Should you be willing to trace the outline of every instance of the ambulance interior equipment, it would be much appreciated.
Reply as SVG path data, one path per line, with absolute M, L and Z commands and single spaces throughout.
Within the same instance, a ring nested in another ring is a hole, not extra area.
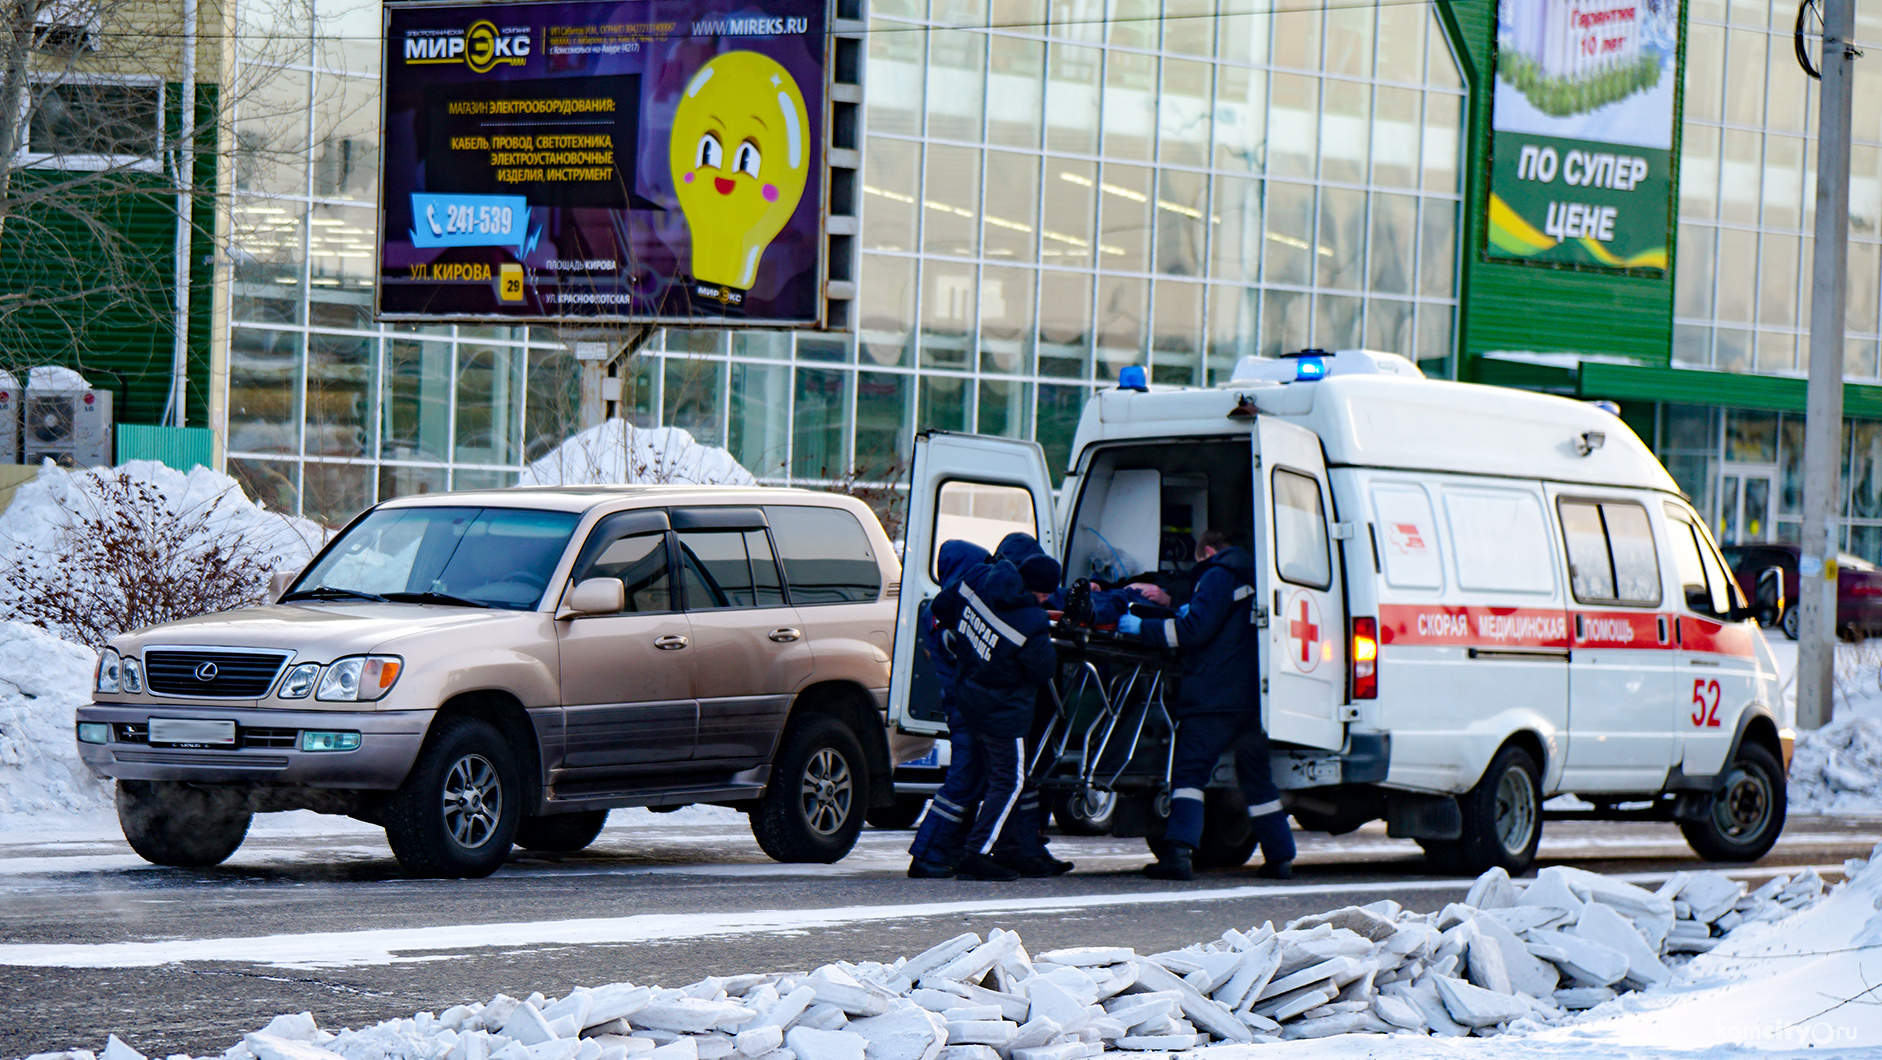
M 1388 353 L 1307 351 L 1284 358 L 1244 358 L 1228 382 L 1213 388 L 1146 386 L 1139 375 L 1095 395 L 1082 414 L 1067 469 L 1049 469 L 1035 443 L 932 431 L 917 438 L 890 697 L 891 721 L 913 734 L 944 732 L 914 631 L 915 609 L 935 592 L 931 554 L 949 536 L 992 546 L 1007 532 L 1024 529 L 1063 562 L 1069 585 L 1154 580 L 1185 602 L 1196 534 L 1213 527 L 1245 540 L 1255 555 L 1254 623 L 1263 630 L 1250 691 L 1271 740 L 1275 779 L 1300 826 L 1341 834 L 1383 817 L 1390 835 L 1418 840 L 1436 867 L 1473 873 L 1496 864 L 1520 873 L 1533 859 L 1545 816 L 1674 821 L 1700 855 L 1729 861 L 1761 858 L 1782 830 L 1791 718 L 1756 617 L 1782 614 L 1781 579 L 1761 576 L 1756 601 L 1744 600 L 1703 523 L 1662 466 L 1613 411 L 1549 395 L 1425 379 L 1409 361 Z M 1044 785 L 1078 804 L 1112 806 L 1112 834 L 1158 836 L 1168 807 L 1169 705 L 1175 703 L 1176 660 L 1076 619 L 1054 628 L 1064 664 L 1035 766 Z M 1236 863 L 1252 847 L 1226 755 L 1208 792 L 1201 862 Z M 1544 799 L 1571 792 L 1582 800 L 1577 811 L 1544 811 Z

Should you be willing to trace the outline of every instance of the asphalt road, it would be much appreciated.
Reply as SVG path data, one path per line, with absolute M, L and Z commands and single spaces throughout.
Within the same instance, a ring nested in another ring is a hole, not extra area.
M 783 866 L 765 859 L 738 816 L 721 810 L 664 816 L 619 811 L 594 848 L 563 858 L 519 857 L 486 881 L 414 881 L 403 878 L 379 834 L 362 824 L 307 816 L 264 818 L 235 859 L 211 871 L 167 870 L 144 865 L 104 825 L 63 834 L 0 835 L 0 1059 L 69 1048 L 99 1049 L 112 1032 L 148 1055 L 219 1053 L 279 1012 L 309 1011 L 329 1030 L 507 994 L 560 994 L 573 985 L 623 981 L 681 986 L 709 974 L 805 970 L 835 959 L 894 960 L 966 930 L 1018 929 L 1034 952 L 1066 945 L 1124 944 L 1149 953 L 1215 937 L 1225 930 L 1386 898 L 1422 910 L 1459 898 L 1469 881 L 1432 877 L 1411 842 L 1390 840 L 1377 825 L 1339 839 L 1304 833 L 1295 881 L 1258 881 L 1250 871 L 1211 873 L 1191 884 L 1159 883 L 1135 875 L 1146 858 L 1140 841 L 1060 837 L 1053 850 L 1079 864 L 1070 877 L 999 884 L 905 879 L 907 832 L 866 831 L 853 855 L 835 866 Z M 1676 869 L 1700 867 L 1671 825 L 1553 822 L 1545 832 L 1541 864 L 1567 863 L 1648 883 Z M 1826 872 L 1882 842 L 1882 820 L 1797 818 L 1774 853 L 1757 865 L 1731 869 L 1753 879 L 1805 864 Z

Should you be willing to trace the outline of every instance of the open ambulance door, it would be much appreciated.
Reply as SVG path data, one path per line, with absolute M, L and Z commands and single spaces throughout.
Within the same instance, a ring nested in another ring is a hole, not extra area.
M 914 445 L 889 696 L 891 722 L 903 731 L 927 735 L 943 733 L 947 727 L 939 703 L 938 689 L 918 627 L 921 605 L 937 593 L 935 551 L 949 539 L 966 539 L 992 552 L 1004 536 L 1017 530 L 1034 535 L 1048 555 L 1060 555 L 1054 536 L 1054 505 L 1050 473 L 1041 447 L 1037 443 L 997 437 L 933 431 L 918 435 Z
M 1335 751 L 1345 743 L 1341 710 L 1346 694 L 1347 642 L 1341 567 L 1331 534 L 1330 491 L 1319 437 L 1304 428 L 1266 416 L 1256 416 L 1254 431 L 1254 539 L 1257 598 L 1252 620 L 1266 623 L 1259 660 L 1263 723 L 1271 740 Z

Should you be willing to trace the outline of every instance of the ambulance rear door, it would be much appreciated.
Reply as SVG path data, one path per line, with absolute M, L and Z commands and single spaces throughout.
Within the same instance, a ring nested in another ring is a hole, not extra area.
M 1034 535 L 1048 554 L 1057 557 L 1051 477 L 1041 446 L 1031 441 L 934 431 L 915 438 L 889 696 L 891 721 L 903 731 L 921 734 L 942 734 L 947 728 L 939 703 L 938 690 L 919 628 L 920 607 L 937 593 L 936 549 L 947 540 L 965 539 L 992 551 L 1005 535 L 1017 531 Z
M 1259 658 L 1264 726 L 1272 740 L 1335 751 L 1344 745 L 1342 709 L 1346 693 L 1347 643 L 1341 568 L 1332 531 L 1331 496 L 1320 439 L 1307 429 L 1267 416 L 1256 417 L 1253 477 L 1256 602 L 1252 620 L 1266 626 Z

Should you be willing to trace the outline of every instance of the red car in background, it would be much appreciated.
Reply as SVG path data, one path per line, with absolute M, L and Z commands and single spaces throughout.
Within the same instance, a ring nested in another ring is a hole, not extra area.
M 1882 629 L 1882 568 L 1852 555 L 1839 553 L 1836 558 L 1838 569 L 1838 595 L 1836 627 L 1840 634 L 1853 639 Z M 1750 598 L 1760 572 L 1769 567 L 1779 567 L 1783 570 L 1786 607 L 1778 625 L 1789 639 L 1796 640 L 1798 635 L 1797 603 L 1799 599 L 1798 546 L 1789 544 L 1726 545 L 1722 550 L 1741 588 Z

